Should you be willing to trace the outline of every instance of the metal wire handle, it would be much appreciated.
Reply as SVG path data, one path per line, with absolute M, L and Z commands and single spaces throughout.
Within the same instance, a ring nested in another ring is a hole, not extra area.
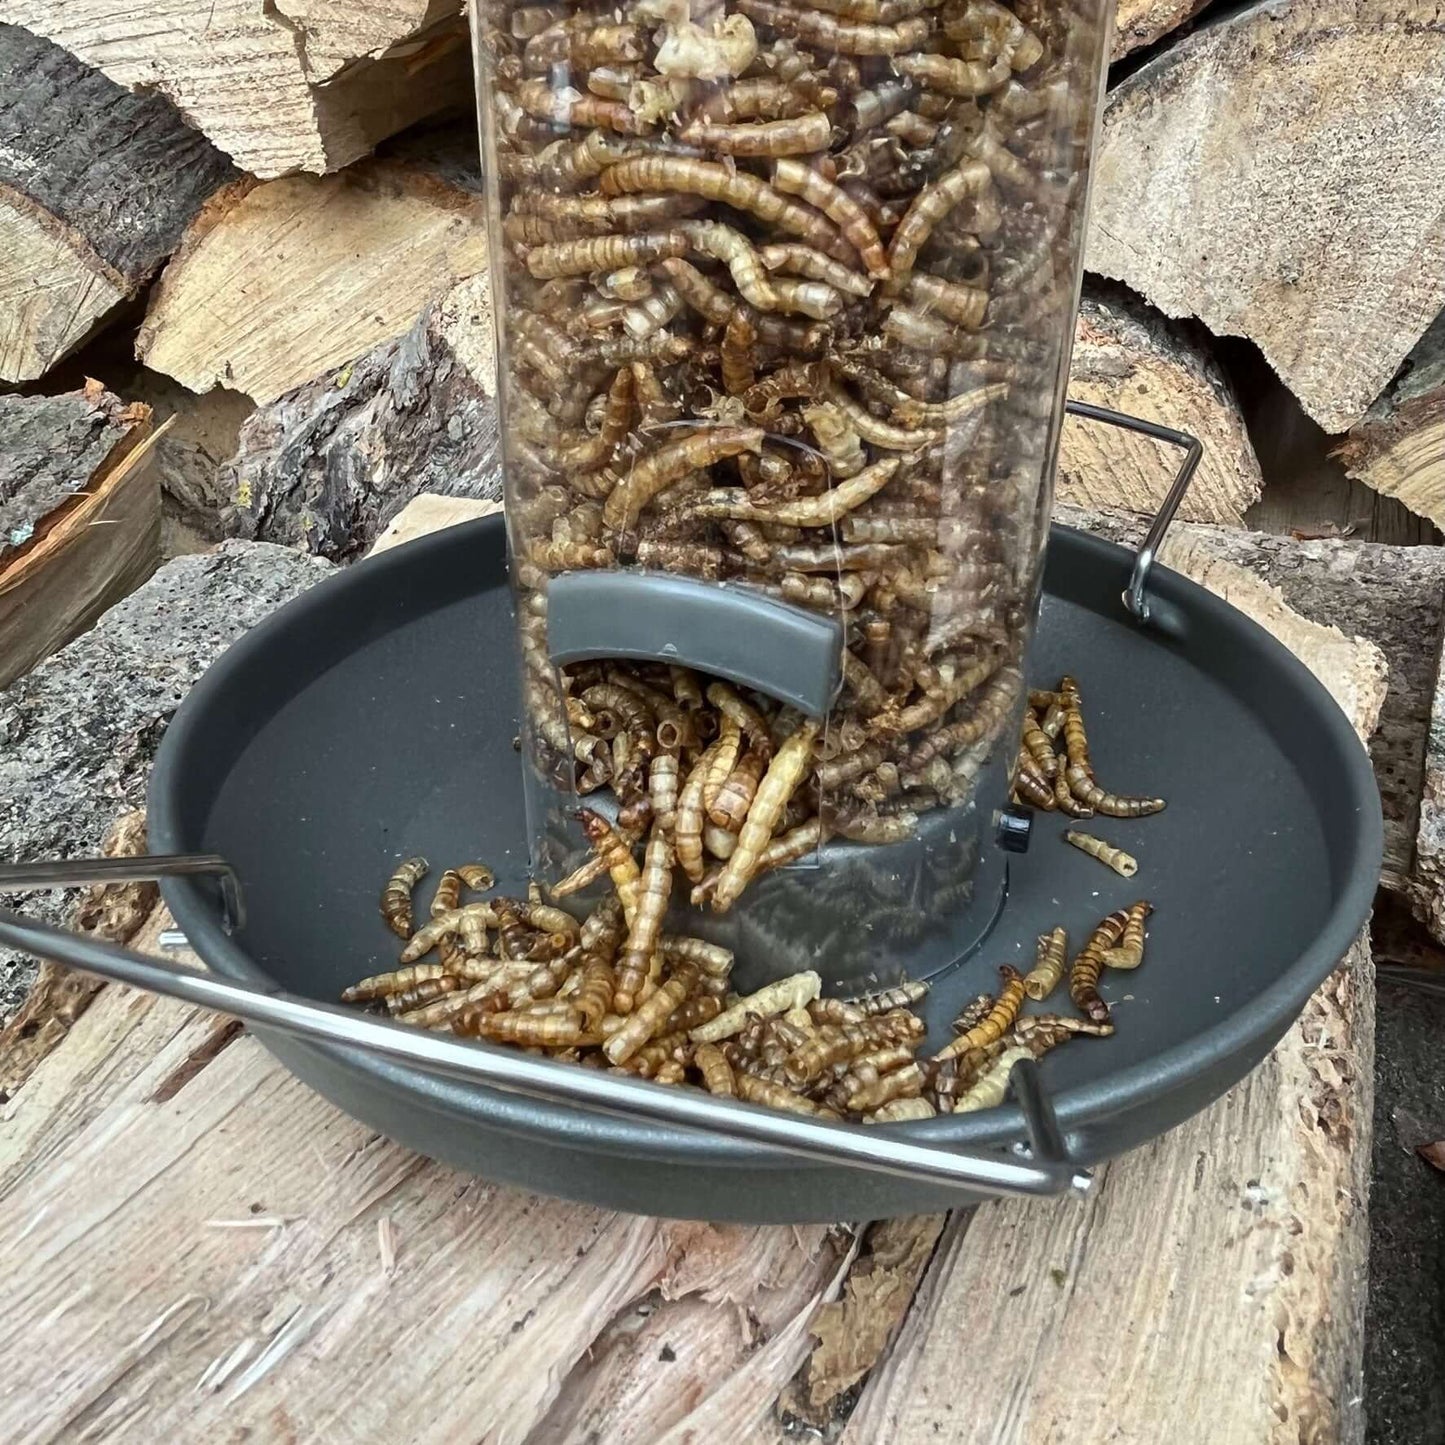
M 1068 399 L 1064 407 L 1069 414 L 1140 434 L 1183 448 L 1186 454 L 1137 552 L 1129 583 L 1123 597 L 1125 607 L 1138 622 L 1145 625 L 1151 620 L 1147 590 L 1149 577 L 1163 541 L 1194 476 L 1202 456 L 1202 443 L 1190 434 L 1112 409 Z
M 176 854 L 44 861 L 18 864 L 0 864 L 0 893 L 88 885 L 109 885 L 138 882 L 157 882 L 162 878 L 207 875 L 217 876 L 220 883 L 223 931 L 230 934 L 244 926 L 245 914 L 239 879 L 225 858 L 217 854 Z
M 579 1068 L 493 1045 L 425 1031 L 253 984 L 220 979 L 0 909 L 0 943 L 113 981 L 226 1014 L 317 1043 L 358 1048 L 466 1081 L 549 1101 L 592 1108 L 636 1120 L 700 1130 L 732 1140 L 772 1147 L 802 1158 L 897 1176 L 921 1183 L 988 1195 L 1050 1195 L 1087 1192 L 1092 1177 L 1071 1157 L 1033 1059 L 1016 1063 L 1010 1079 L 1029 1131 L 1029 1146 L 1015 1145 L 1019 1158 L 963 1153 L 933 1144 L 914 1142 L 890 1130 L 827 1122 L 594 1070 Z M 228 865 L 214 854 L 9 865 L 0 870 L 0 888 L 27 890 L 84 881 L 153 881 L 159 877 L 213 872 L 236 881 Z

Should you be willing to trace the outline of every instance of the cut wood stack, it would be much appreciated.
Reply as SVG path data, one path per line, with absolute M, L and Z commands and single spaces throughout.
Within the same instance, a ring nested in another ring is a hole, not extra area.
M 59 44 L 124 87 L 164 95 L 240 167 L 259 177 L 334 170 L 368 153 L 378 141 L 437 111 L 468 102 L 471 86 L 464 25 L 458 0 L 286 0 L 216 0 L 208 5 L 185 0 L 147 0 L 141 11 L 113 0 L 10 0 L 5 18 Z
M 148 465 L 151 435 L 149 408 L 125 405 L 94 383 L 83 391 L 55 397 L 0 397 L 0 688 L 88 626 L 102 610 L 146 580 L 159 561 L 159 491 Z
M 1401 501 L 1413 511 L 1445 529 L 1445 313 L 1441 314 L 1407 359 L 1399 375 L 1351 431 L 1336 453 L 1350 474 L 1378 491 Z

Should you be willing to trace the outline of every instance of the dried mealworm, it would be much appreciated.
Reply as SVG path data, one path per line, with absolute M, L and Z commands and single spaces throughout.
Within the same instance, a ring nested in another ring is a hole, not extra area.
M 627 136 L 638 136 L 647 133 L 652 127 L 648 121 L 634 112 L 627 104 L 595 95 L 579 93 L 570 88 L 557 88 L 545 79 L 526 80 L 517 88 L 516 98 L 523 111 L 535 118 L 563 126 L 582 128 L 600 127 Z
M 346 989 L 340 995 L 341 1001 L 349 1003 L 376 1000 L 394 994 L 399 994 L 425 981 L 437 980 L 447 972 L 442 964 L 427 964 L 403 967 L 389 972 L 364 978 Z
M 716 1018 L 691 1031 L 690 1037 L 694 1043 L 715 1043 L 739 1033 L 744 1027 L 750 1015 L 765 1018 L 807 1005 L 821 995 L 821 977 L 814 971 L 805 971 L 777 981 L 739 999 Z
M 1097 985 L 1103 966 L 1103 954 L 1118 945 L 1129 916 L 1127 911 L 1121 910 L 1108 916 L 1091 933 L 1085 945 L 1070 967 L 1069 989 L 1072 1002 L 1091 1019 L 1100 1023 L 1109 1021 L 1110 1013 L 1108 1005 L 1097 992 Z
M 812 745 L 820 726 L 810 719 L 802 722 L 784 742 L 772 759 L 741 830 L 737 848 L 726 864 L 712 898 L 714 912 L 726 912 L 737 899 L 754 871 L 787 803 L 809 769 Z
M 641 873 L 631 848 L 621 835 L 597 813 L 589 809 L 582 809 L 578 815 L 589 842 L 609 873 L 629 926 L 637 909 L 640 887 Z
M 799 275 L 828 285 L 839 291 L 861 297 L 871 295 L 874 282 L 822 252 L 798 242 L 782 242 L 758 248 L 758 255 L 767 271 Z
M 975 330 L 982 326 L 986 318 L 989 296 L 987 289 L 954 283 L 922 272 L 913 272 L 909 276 L 903 293 L 925 315 L 933 313 L 969 330 Z
M 761 451 L 763 433 L 761 428 L 718 426 L 703 429 L 677 441 L 665 444 L 638 461 L 609 496 L 604 506 L 604 519 L 608 526 L 618 529 L 633 526 L 651 499 L 690 471 L 707 468 L 719 461 L 746 451 Z
M 692 120 L 677 133 L 683 143 L 711 151 L 738 156 L 767 158 L 805 154 L 827 148 L 833 128 L 827 116 L 820 112 L 810 112 L 797 117 L 754 123 L 712 123 L 699 119 Z
M 1010 1079 L 1014 1065 L 1024 1059 L 1033 1059 L 1033 1052 L 1028 1048 L 1020 1045 L 1004 1049 L 970 1087 L 954 1103 L 953 1112 L 958 1113 L 975 1111 L 1000 1106 L 1006 1098 Z
M 640 875 L 638 901 L 620 957 L 612 1006 L 614 1013 L 630 1014 L 655 951 L 671 892 L 672 872 L 675 859 L 674 848 L 666 833 L 654 824 L 645 853 Z
M 412 892 L 416 884 L 427 872 L 429 866 L 425 858 L 415 857 L 402 863 L 389 878 L 382 893 L 380 907 L 383 918 L 390 929 L 404 939 L 410 938 L 413 928 Z
M 544 1014 L 521 1011 L 490 1013 L 474 1007 L 461 1013 L 456 1026 L 458 1032 L 469 1033 L 500 1042 L 546 1047 L 581 1046 L 600 1042 L 600 1038 L 583 1027 L 579 1016 L 574 1012 Z
M 866 1124 L 895 1123 L 930 1118 L 937 1112 L 934 1106 L 927 1100 L 921 1097 L 894 1099 L 863 1116 L 862 1122 Z
M 862 1084 L 847 1096 L 847 1107 L 850 1112 L 868 1113 L 896 1100 L 917 1097 L 922 1093 L 923 1073 L 918 1063 L 910 1062 L 902 1067 L 883 1074 L 875 1082 Z
M 659 1031 L 670 1016 L 684 1001 L 697 979 L 697 969 L 693 964 L 683 963 L 678 966 L 672 977 L 632 1011 L 625 1024 L 608 1038 L 603 1049 L 613 1064 L 624 1063 Z
M 438 881 L 429 909 L 430 916 L 434 918 L 457 909 L 460 903 L 463 881 L 459 872 L 454 869 L 447 869 Z
M 987 208 L 979 203 L 990 197 L 992 186 L 991 172 L 981 162 L 967 161 L 918 193 L 891 239 L 888 258 L 893 274 L 893 284 L 900 285 L 913 269 L 918 252 L 940 223 L 967 198 L 975 202 L 974 230 L 978 228 L 982 216 L 987 230 Z
M 1004 965 L 1000 970 L 1002 985 L 999 995 L 984 1019 L 948 1044 L 935 1058 L 939 1061 L 967 1053 L 971 1049 L 985 1047 L 1003 1036 L 1016 1019 L 1025 996 L 1025 979 L 1010 966 Z
M 395 1016 L 423 1007 L 440 998 L 457 993 L 467 987 L 467 981 L 454 974 L 446 974 L 439 977 L 426 979 L 399 993 L 388 995 L 383 1000 L 388 1013 Z
M 802 43 L 829 52 L 852 55 L 897 57 L 924 44 L 932 30 L 932 21 L 919 17 L 905 18 L 892 25 L 857 24 L 845 23 L 826 13 L 796 9 L 768 0 L 737 0 L 739 11 L 781 34 L 795 38 Z
M 732 833 L 740 830 L 752 804 L 768 762 L 768 754 L 749 748 L 739 759 L 718 790 L 711 804 L 707 805 L 707 815 L 713 824 Z
M 704 784 L 714 760 L 722 750 L 723 744 L 721 739 L 710 746 L 693 766 L 679 793 L 674 825 L 674 839 L 677 861 L 689 879 L 696 883 L 703 878 L 705 869 L 702 840 L 704 821 Z
M 1138 861 L 1126 852 L 1090 834 L 1068 829 L 1064 834 L 1065 841 L 1086 854 L 1104 864 L 1122 877 L 1131 878 L 1138 872 Z
M 748 391 L 755 383 L 754 361 L 756 352 L 757 332 L 750 320 L 739 311 L 731 317 L 726 326 L 721 344 L 720 373 L 724 388 L 729 395 L 738 396 Z
M 859 1009 L 867 1017 L 876 1017 L 897 1010 L 909 1009 L 926 997 L 929 991 L 929 984 L 924 980 L 903 983 L 884 991 L 861 995 L 846 1001 L 850 1006 Z
M 1118 818 L 1137 818 L 1162 811 L 1166 805 L 1164 799 L 1156 798 L 1119 796 L 1108 792 L 1095 782 L 1086 733 L 1079 707 L 1075 704 L 1066 710 L 1063 730 L 1068 760 L 1066 775 L 1068 790 L 1078 802 L 1098 813 Z
M 470 863 L 459 866 L 456 870 L 466 889 L 475 892 L 483 892 L 491 890 L 495 885 L 495 876 L 492 870 L 483 863 Z
M 752 876 L 756 878 L 767 872 L 787 865 L 817 850 L 824 836 L 822 819 L 814 818 L 774 837 L 760 855 Z M 690 895 L 693 906 L 700 906 L 711 898 L 723 871 L 720 866 L 705 873 Z
M 807 1115 L 817 1115 L 820 1111 L 819 1105 L 792 1090 L 784 1084 L 761 1078 L 749 1072 L 743 1071 L 735 1074 L 734 1083 L 737 1097 L 747 1102 L 765 1105 L 775 1109 Z
M 1013 784 L 1013 790 L 1019 801 L 1044 811 L 1055 811 L 1059 804 L 1052 785 L 1025 764 L 1028 760 L 1021 753 Z
M 762 311 L 778 310 L 782 304 L 778 294 L 770 283 L 760 258 L 749 240 L 738 230 L 717 221 L 696 221 L 686 223 L 685 233 L 694 249 L 726 265 L 739 292 L 746 301 Z
M 746 212 L 836 256 L 841 237 L 828 220 L 806 206 L 801 206 L 750 173 L 717 163 L 676 156 L 646 156 L 621 162 L 606 169 L 599 183 L 604 196 L 640 191 L 673 191 L 692 193 Z
M 616 981 L 613 969 L 607 958 L 597 953 L 585 952 L 582 959 L 580 984 L 572 999 L 585 1029 L 595 1031 L 610 1008 Z
M 838 226 L 840 232 L 856 251 L 869 273 L 879 277 L 888 276 L 888 258 L 876 229 L 864 210 L 852 197 L 807 165 L 792 159 L 779 159 L 773 168 L 773 185 L 779 192 L 796 195 L 816 207 Z
M 721 946 L 701 939 L 676 935 L 664 935 L 660 943 L 665 959 L 670 963 L 693 962 L 704 975 L 726 978 L 732 967 L 735 956 L 731 951 Z
M 934 53 L 898 55 L 894 64 L 899 73 L 929 89 L 964 98 L 974 98 L 998 90 L 1010 78 L 1010 65 L 1005 57 L 987 65 L 978 61 L 962 60 Z
M 539 245 L 527 253 L 526 262 L 529 272 L 538 279 L 584 274 L 597 271 L 609 271 L 632 265 L 650 264 L 666 257 L 678 257 L 686 254 L 689 244 L 686 233 L 675 230 L 594 236 Z
M 862 404 L 841 387 L 834 385 L 828 389 L 827 400 L 841 411 L 847 421 L 864 441 L 888 450 L 911 452 L 928 445 L 939 436 L 938 428 L 910 429 L 895 427 L 877 418 Z
M 1130 906 L 1119 946 L 1107 949 L 1102 956 L 1106 966 L 1126 970 L 1137 968 L 1143 962 L 1145 945 L 1145 924 L 1153 906 L 1147 901 L 1141 901 Z
M 1039 937 L 1035 965 L 1024 977 L 1024 989 L 1030 999 L 1040 1002 L 1050 994 L 1063 976 L 1067 954 L 1067 937 L 1065 929 L 1059 927 Z
M 695 1051 L 694 1062 L 702 1077 L 703 1084 L 710 1094 L 725 1097 L 733 1097 L 736 1092 L 734 1073 L 723 1052 L 715 1044 L 701 1044 Z

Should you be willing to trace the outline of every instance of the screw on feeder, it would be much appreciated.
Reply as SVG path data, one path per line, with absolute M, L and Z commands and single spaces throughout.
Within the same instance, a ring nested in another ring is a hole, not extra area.
M 996 841 L 1004 851 L 1019 854 L 1027 852 L 1029 846 L 1033 821 L 1032 810 L 1010 804 L 996 813 Z

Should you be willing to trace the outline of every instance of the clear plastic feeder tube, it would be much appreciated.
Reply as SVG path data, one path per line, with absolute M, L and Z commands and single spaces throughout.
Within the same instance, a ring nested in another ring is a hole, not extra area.
M 672 698 L 676 666 L 711 680 L 706 637 L 680 637 L 667 659 L 619 652 L 558 669 L 547 631 L 552 579 L 576 571 L 682 577 L 815 613 L 836 623 L 839 687 L 815 726 L 810 770 L 778 828 L 814 823 L 824 845 L 876 848 L 919 838 L 946 818 L 970 817 L 975 853 L 993 846 L 983 822 L 1006 801 L 1023 700 L 1022 667 L 1036 609 L 1080 274 L 1090 159 L 1113 14 L 1108 3 L 1043 4 L 1036 0 L 813 0 L 626 0 L 612 5 L 476 2 L 473 14 L 498 326 L 507 501 L 532 759 L 562 793 L 631 802 L 647 777 L 597 726 L 596 685 L 613 682 Z M 731 672 L 739 694 L 766 713 L 776 745 L 807 711 L 768 703 L 779 670 L 759 652 L 757 677 Z M 702 734 L 677 745 L 682 778 L 712 738 Z

